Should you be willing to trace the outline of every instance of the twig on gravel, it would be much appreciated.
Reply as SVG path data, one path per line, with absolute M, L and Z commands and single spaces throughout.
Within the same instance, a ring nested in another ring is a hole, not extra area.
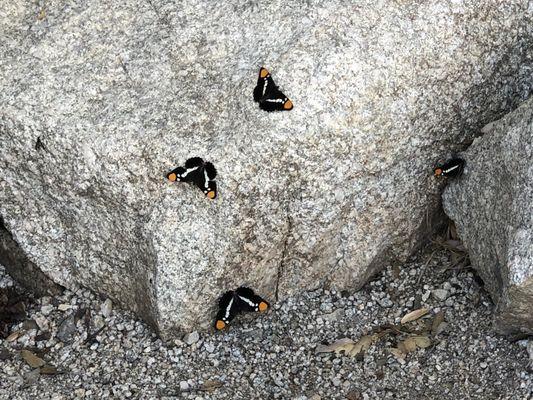
M 419 284 L 422 277 L 425 273 L 425 271 L 427 267 L 433 258 L 437 250 L 434 250 L 431 254 L 429 258 L 422 268 L 419 274 L 417 279 L 416 284 Z

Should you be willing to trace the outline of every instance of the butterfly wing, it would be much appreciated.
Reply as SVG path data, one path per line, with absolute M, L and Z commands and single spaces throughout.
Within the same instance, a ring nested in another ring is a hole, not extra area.
M 191 169 L 193 168 L 202 166 L 204 163 L 203 159 L 199 157 L 193 157 L 188 159 L 187 159 L 185 163 L 185 168 L 187 169 Z
M 454 158 L 450 160 L 443 164 L 444 165 L 439 166 L 434 170 L 435 176 L 443 176 L 453 178 L 459 177 L 462 173 L 464 168 L 465 162 L 462 158 Z
M 185 168 L 181 167 L 178 167 L 174 169 L 166 174 L 166 178 L 172 182 L 181 181 L 183 175 L 186 171 Z
M 204 193 L 208 198 L 212 199 L 214 199 L 216 198 L 218 193 L 217 190 L 217 185 L 216 181 L 208 181 L 208 185 L 206 189 L 205 188 Z
M 254 101 L 259 103 L 265 94 L 265 90 L 268 86 L 268 82 L 267 79 L 271 77 L 270 76 L 269 72 L 265 68 L 261 67 L 259 72 L 257 84 L 255 88 L 253 93 Z
M 267 86 L 263 98 L 260 100 L 259 105 L 260 108 L 266 111 L 288 111 L 292 109 L 293 105 L 291 101 L 279 89 L 274 83 L 273 79 L 270 76 L 267 80 Z
M 261 297 L 256 294 L 252 289 L 245 287 L 239 287 L 235 292 L 239 302 L 241 303 L 241 307 L 243 311 L 253 311 L 257 312 L 260 311 L 264 311 L 270 307 L 269 303 Z
M 216 178 L 217 172 L 216 168 L 214 166 L 211 162 L 206 162 L 204 165 L 205 170 L 207 174 L 209 180 L 213 180 Z
M 218 330 L 224 329 L 228 325 L 238 312 L 237 305 L 235 299 L 235 291 L 228 291 L 221 296 L 219 300 L 219 309 L 216 316 L 215 324 L 215 328 Z
M 178 167 L 166 174 L 167 179 L 173 182 L 177 181 L 184 182 L 191 182 L 195 180 L 195 173 L 198 169 L 202 167 L 203 163 L 202 159 L 198 157 L 188 159 L 185 163 L 185 167 Z

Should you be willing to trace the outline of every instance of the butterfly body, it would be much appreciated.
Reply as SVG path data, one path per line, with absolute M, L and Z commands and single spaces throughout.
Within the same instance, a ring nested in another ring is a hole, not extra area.
M 441 176 L 454 178 L 459 177 L 462 173 L 464 168 L 465 162 L 462 158 L 452 158 L 441 165 L 436 167 L 434 171 L 435 176 L 439 177 Z
M 216 316 L 215 327 L 218 330 L 222 330 L 241 312 L 262 312 L 268 309 L 270 306 L 268 302 L 254 293 L 252 289 L 245 287 L 239 287 L 238 289 L 226 292 L 219 298 L 219 310 Z
M 264 110 L 269 112 L 272 111 L 290 111 L 293 107 L 293 103 L 279 89 L 274 82 L 269 72 L 265 68 L 261 67 L 257 83 L 253 93 L 254 101 L 259 103 L 259 107 Z
M 173 182 L 185 182 L 192 183 L 202 190 L 206 196 L 212 199 L 216 198 L 217 192 L 217 187 L 215 179 L 217 172 L 213 164 L 209 162 L 205 162 L 201 157 L 194 157 L 189 159 L 185 162 L 185 166 L 181 166 L 174 169 L 166 174 L 167 179 Z

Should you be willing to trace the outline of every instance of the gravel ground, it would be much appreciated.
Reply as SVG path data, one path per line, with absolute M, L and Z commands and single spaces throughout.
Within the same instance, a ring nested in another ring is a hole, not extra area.
M 528 349 L 533 358 L 533 341 L 522 340 L 513 343 L 494 334 L 491 328 L 492 303 L 472 272 L 464 269 L 450 270 L 449 254 L 444 250 L 429 247 L 401 267 L 390 267 L 357 293 L 340 293 L 326 289 L 310 292 L 275 305 L 266 315 L 239 315 L 226 332 L 194 332 L 173 343 L 162 343 L 147 326 L 129 313 L 115 309 L 109 300 L 99 299 L 87 290 L 69 291 L 55 298 L 44 297 L 27 304 L 28 320 L 10 325 L 11 338 L 0 340 L 0 399 L 132 398 L 136 399 L 167 398 L 200 399 L 397 399 L 531 399 L 533 390 L 533 372 Z M 361 336 L 381 330 L 381 339 L 356 356 L 332 353 L 315 354 L 316 345 L 344 338 L 358 340 Z M 402 360 L 389 351 L 409 335 L 405 330 L 415 330 L 431 339 L 431 346 L 410 352 Z M 421 307 L 429 308 L 429 313 L 418 320 L 401 326 L 400 320 L 405 314 Z M 21 355 L 24 348 L 46 361 L 46 367 L 32 369 Z M 445 323 L 438 325 L 439 334 L 433 335 L 430 328 L 438 311 L 443 311 Z M 13 284 L 0 268 L 0 288 Z M 60 374 L 55 375 L 54 365 Z

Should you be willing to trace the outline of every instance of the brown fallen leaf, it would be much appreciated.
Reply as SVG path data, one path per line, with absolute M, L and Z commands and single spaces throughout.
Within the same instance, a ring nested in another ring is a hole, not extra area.
M 391 354 L 392 354 L 399 360 L 404 360 L 406 356 L 406 353 L 405 353 L 401 350 L 398 348 L 390 348 L 389 350 Z
M 358 390 L 354 389 L 352 390 L 350 390 L 346 395 L 346 399 L 349 400 L 361 400 L 362 398 L 361 394 Z
M 45 361 L 31 352 L 25 349 L 24 349 L 22 350 L 21 351 L 21 355 L 22 357 L 30 367 L 35 368 L 41 367 L 45 365 Z
M 377 335 L 364 335 L 356 342 L 348 338 L 344 338 L 337 341 L 329 345 L 320 345 L 316 347 L 315 353 L 335 352 L 337 354 L 344 352 L 347 356 L 355 357 L 361 354 L 369 348 L 378 337 Z
M 408 353 L 415 351 L 417 346 L 415 339 L 412 337 L 410 337 L 399 343 L 398 348 L 399 349 L 403 352 L 407 354 Z
M 431 328 L 431 332 L 433 336 L 436 336 L 440 326 L 444 321 L 444 313 L 443 311 L 439 311 L 435 316 L 433 320 Z
M 214 390 L 223 386 L 223 382 L 219 381 L 221 380 L 207 380 L 197 389 L 200 391 L 205 391 L 209 392 L 214 391 Z
M 390 352 L 398 359 L 404 359 L 406 355 L 412 352 L 416 351 L 417 348 L 428 348 L 431 344 L 431 340 L 426 336 L 411 336 L 406 339 L 402 341 L 398 344 L 397 348 L 390 349 Z
M 399 266 L 395 264 L 394 266 L 393 264 L 392 271 L 393 276 L 395 279 L 399 279 L 401 272 L 401 270 Z
M 54 365 L 50 364 L 46 364 L 40 368 L 40 374 L 45 375 L 55 375 L 63 373 L 61 372 L 63 371 L 59 371 Z
M 367 350 L 373 343 L 376 340 L 377 336 L 373 335 L 365 335 L 360 338 L 357 342 L 353 344 L 352 348 L 349 350 L 348 355 L 354 357 Z
M 426 348 L 430 346 L 431 344 L 431 340 L 426 336 L 415 336 L 410 339 L 413 339 L 415 342 L 417 347 L 422 348 Z
M 15 341 L 16 340 L 21 336 L 23 332 L 21 331 L 16 331 L 12 333 L 6 338 L 6 341 L 11 342 Z
M 401 320 L 401 324 L 405 324 L 409 322 L 414 321 L 420 318 L 428 313 L 430 311 L 426 308 L 421 308 L 410 312 L 404 316 Z
M 451 239 L 444 242 L 444 243 L 449 249 L 454 250 L 460 252 L 466 252 L 466 249 L 460 240 L 457 240 Z
M 355 342 L 348 338 L 344 338 L 336 341 L 328 345 L 323 345 L 321 344 L 317 346 L 315 350 L 315 354 L 322 353 L 327 353 L 334 352 L 338 354 L 343 351 L 347 352 L 351 350 L 352 346 Z

